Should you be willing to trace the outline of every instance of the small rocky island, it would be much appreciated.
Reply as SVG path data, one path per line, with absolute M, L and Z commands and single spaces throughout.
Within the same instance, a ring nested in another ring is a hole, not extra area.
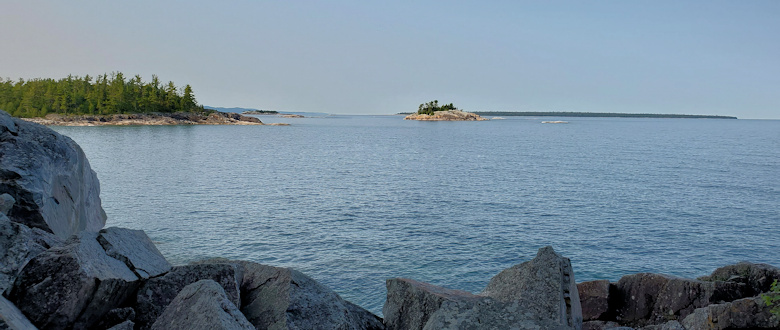
M 387 295 L 382 318 L 340 297 L 336 292 L 297 270 L 249 262 L 217 258 L 183 265 L 170 265 L 144 231 L 115 227 L 104 228 L 107 216 L 101 206 L 99 181 L 81 148 L 73 140 L 41 125 L 14 118 L 0 110 L 0 329 L 108 329 L 112 330 L 149 329 L 429 329 L 643 329 L 652 330 L 747 329 L 779 329 L 780 311 L 773 312 L 768 300 L 780 301 L 779 268 L 768 265 L 744 262 L 719 268 L 708 276 L 691 279 L 648 273 L 626 275 L 616 282 L 601 280 L 577 283 L 570 260 L 548 247 L 541 248 L 534 258 L 501 271 L 490 280 L 482 292 L 474 293 L 442 287 L 405 278 L 386 279 Z
M 406 120 L 433 121 L 483 121 L 490 120 L 473 113 L 463 111 L 456 108 L 452 103 L 439 106 L 437 99 L 420 105 L 417 112 L 409 115 L 404 118 Z

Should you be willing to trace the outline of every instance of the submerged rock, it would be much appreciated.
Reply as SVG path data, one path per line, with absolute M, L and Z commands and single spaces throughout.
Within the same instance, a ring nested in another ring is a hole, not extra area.
M 569 260 L 560 256 L 550 247 L 541 248 L 533 260 L 514 266 L 501 272 L 491 280 L 484 291 L 478 295 L 442 288 L 428 284 L 402 279 L 391 279 L 387 281 L 388 291 L 388 299 L 384 307 L 385 323 L 388 329 L 467 329 L 485 328 L 508 329 L 512 328 L 527 329 L 582 329 L 582 316 L 579 298 L 573 272 Z
M 152 329 L 166 330 L 189 329 L 244 329 L 251 330 L 256 329 L 229 299 L 222 286 L 211 280 L 200 280 L 183 288 L 154 323 Z
M 105 224 L 106 216 L 101 206 L 99 195 L 100 189 L 96 174 L 92 170 L 82 149 L 72 140 L 43 126 L 10 117 L 5 111 L 0 111 L 0 192 L 9 194 L 16 201 L 8 213 L 8 217 L 11 221 L 21 223 L 32 228 L 39 228 L 64 239 L 85 230 L 95 232 L 101 229 Z

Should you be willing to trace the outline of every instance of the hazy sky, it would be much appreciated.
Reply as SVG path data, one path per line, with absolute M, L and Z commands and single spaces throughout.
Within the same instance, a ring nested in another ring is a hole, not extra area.
M 780 1 L 403 1 L 82 1 L 0 0 L 0 76 L 14 79 L 123 72 L 128 77 L 139 73 L 146 82 L 156 73 L 162 80 L 192 85 L 199 103 L 212 106 L 359 114 L 386 114 L 416 110 L 418 104 L 435 99 L 469 110 L 633 112 L 737 115 L 741 118 L 780 118 Z

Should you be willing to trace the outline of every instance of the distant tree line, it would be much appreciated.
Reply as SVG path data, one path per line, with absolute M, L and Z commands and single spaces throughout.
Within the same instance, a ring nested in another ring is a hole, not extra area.
M 439 106 L 437 99 L 433 101 L 422 104 L 419 106 L 417 114 L 422 114 L 433 115 L 437 111 L 458 110 L 452 103 Z
M 524 112 L 490 111 L 475 111 L 476 114 L 483 116 L 529 116 L 540 117 L 544 116 L 555 117 L 603 117 L 626 118 L 696 118 L 719 119 L 737 119 L 737 117 L 730 116 L 708 115 L 665 114 L 631 113 L 606 113 L 584 112 Z
M 83 77 L 71 76 L 58 80 L 37 78 L 26 81 L 22 79 L 16 81 L 0 78 L 0 108 L 13 116 L 20 117 L 42 117 L 51 113 L 70 115 L 92 114 L 97 115 L 102 114 L 194 111 L 200 112 L 205 110 L 197 104 L 191 86 L 187 85 L 180 90 L 172 81 L 163 85 L 157 76 L 153 74 L 151 82 L 144 82 L 138 74 L 128 80 L 121 72 L 95 76 L 87 75 Z

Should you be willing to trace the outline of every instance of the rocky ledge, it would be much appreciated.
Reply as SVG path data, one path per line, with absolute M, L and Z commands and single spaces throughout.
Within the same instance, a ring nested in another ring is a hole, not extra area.
M 717 269 L 712 274 L 695 280 L 650 273 L 627 275 L 616 282 L 592 281 L 577 284 L 570 260 L 544 246 L 533 259 L 504 270 L 491 279 L 483 291 L 475 294 L 402 278 L 388 279 L 383 319 L 350 302 L 308 276 L 293 269 L 270 266 L 247 261 L 213 259 L 185 265 L 171 266 L 143 231 L 115 227 L 103 228 L 106 219 L 98 198 L 99 184 L 78 144 L 48 128 L 11 117 L 0 110 L 0 329 L 401 329 L 702 329 L 779 328 L 780 322 L 760 298 L 780 276 L 780 269 L 769 265 L 742 263 Z
M 490 120 L 473 113 L 457 110 L 448 110 L 446 111 L 438 111 L 434 112 L 434 115 L 422 114 L 413 114 L 409 115 L 404 118 L 406 120 L 433 121 L 483 121 Z
M 67 116 L 56 114 L 51 114 L 47 115 L 43 118 L 25 118 L 24 120 L 44 125 L 65 126 L 118 126 L 141 125 L 265 125 L 257 118 L 234 113 L 220 112 L 213 112 L 205 114 L 184 112 L 178 112 L 176 113 L 123 114 L 103 115 L 83 115 Z M 272 125 L 286 125 L 284 124 L 269 124 Z

